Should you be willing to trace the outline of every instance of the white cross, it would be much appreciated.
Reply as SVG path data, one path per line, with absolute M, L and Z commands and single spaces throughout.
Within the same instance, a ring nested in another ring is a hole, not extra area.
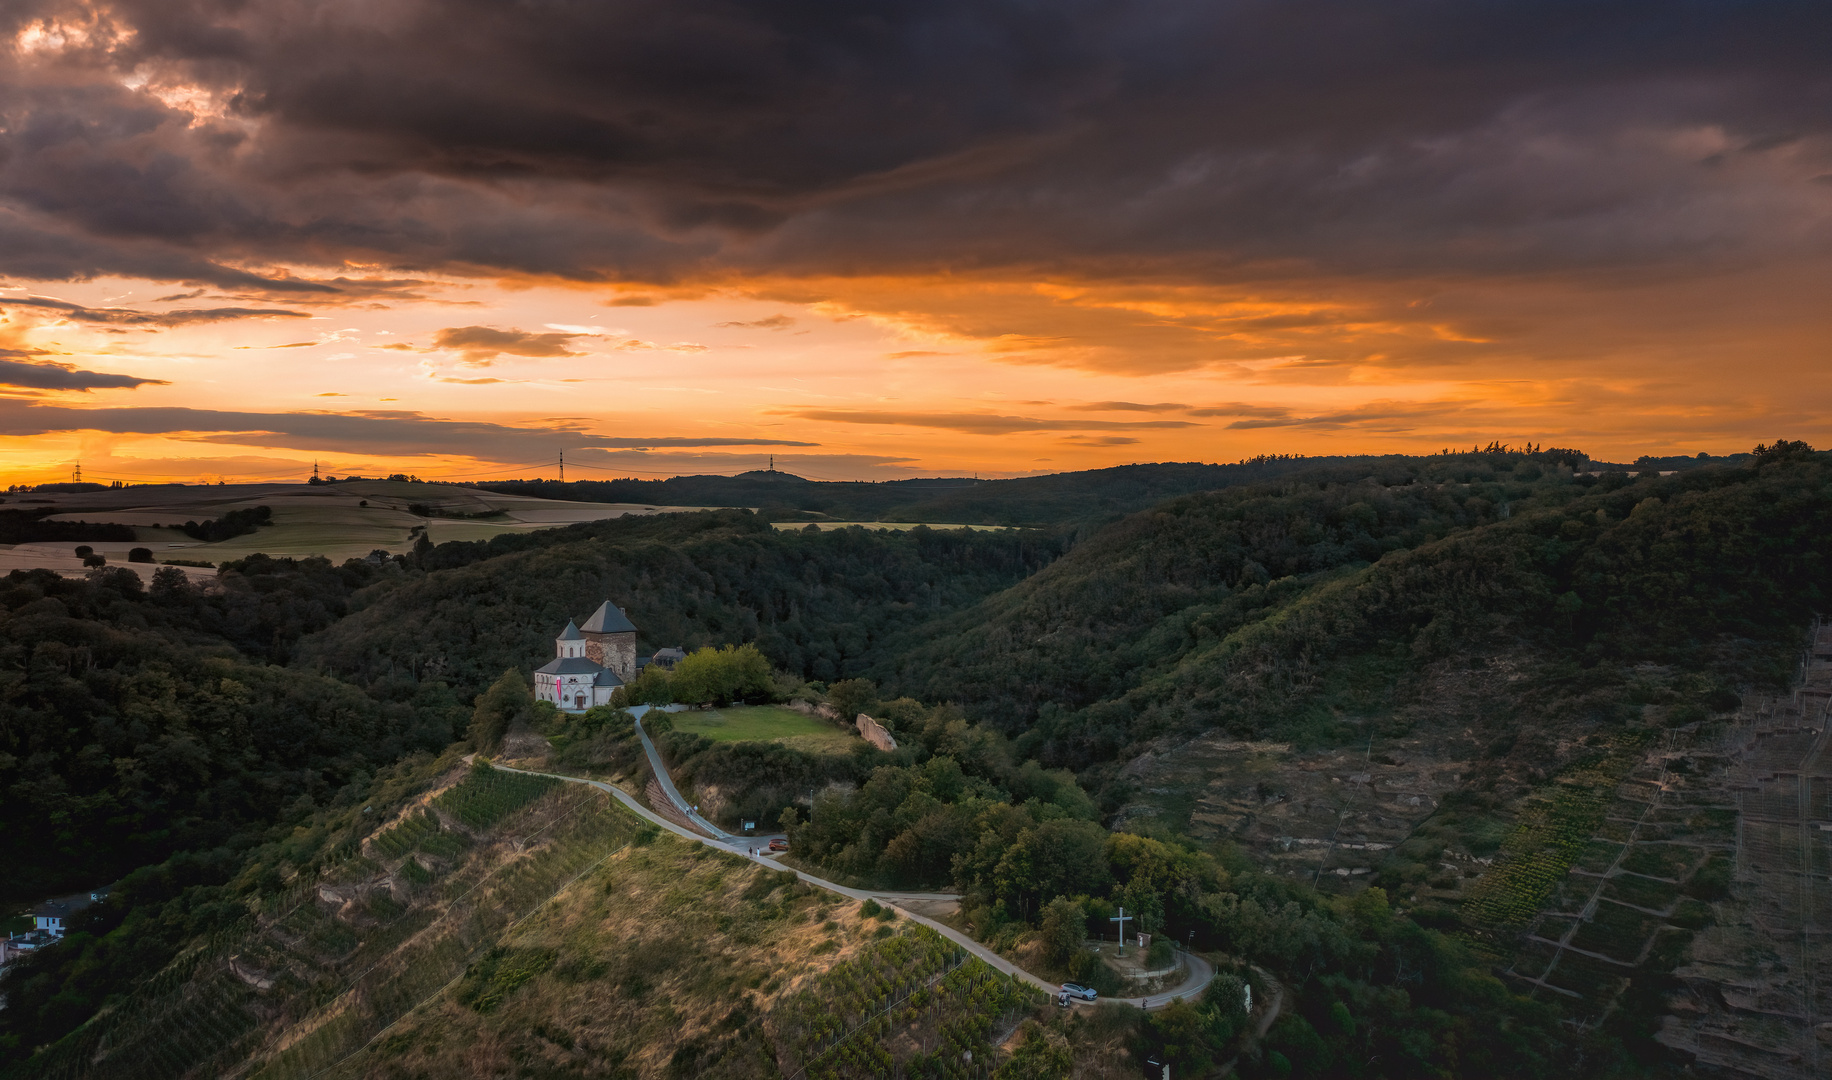
M 1113 917 L 1108 920 L 1119 923 L 1119 933 L 1120 955 L 1123 955 L 1123 947 L 1125 938 L 1124 925 L 1125 921 L 1135 921 L 1133 918 L 1126 915 L 1122 906 L 1118 909 L 1119 914 Z

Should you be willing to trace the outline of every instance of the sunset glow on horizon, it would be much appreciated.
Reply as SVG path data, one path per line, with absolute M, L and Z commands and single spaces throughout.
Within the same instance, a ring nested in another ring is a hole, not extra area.
M 1577 447 L 1602 460 L 1745 449 L 1777 437 L 1830 442 L 1832 131 L 1821 59 L 1832 13 L 1808 4 L 1699 5 L 1661 13 L 1591 5 L 1265 4 L 885 5 L 868 19 L 845 6 L 618 3 L 535 11 L 477 2 L 169 4 L 46 0 L 0 14 L 0 483 L 60 480 L 232 481 L 401 472 L 446 479 L 553 475 L 561 451 L 578 479 L 780 469 L 819 479 L 1024 475 L 1150 461 L 1229 461 L 1259 454 L 1419 453 L 1496 441 Z

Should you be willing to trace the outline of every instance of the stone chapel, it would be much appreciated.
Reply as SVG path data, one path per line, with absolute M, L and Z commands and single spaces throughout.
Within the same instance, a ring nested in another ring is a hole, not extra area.
M 581 627 L 570 620 L 555 642 L 556 658 L 535 671 L 535 696 L 569 712 L 581 712 L 592 707 L 609 704 L 613 690 L 635 677 L 637 667 L 636 642 L 637 629 L 621 609 L 607 599 Z

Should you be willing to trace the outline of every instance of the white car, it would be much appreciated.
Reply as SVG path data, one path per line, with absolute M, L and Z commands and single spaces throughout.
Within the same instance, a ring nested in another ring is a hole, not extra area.
M 1097 999 L 1098 993 L 1092 988 L 1072 983 L 1066 983 L 1061 985 L 1061 992 L 1084 1001 L 1093 1001 Z

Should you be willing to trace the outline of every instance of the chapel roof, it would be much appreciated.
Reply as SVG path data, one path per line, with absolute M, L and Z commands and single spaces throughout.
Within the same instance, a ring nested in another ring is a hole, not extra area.
M 608 669 L 602 669 L 594 680 L 594 685 L 602 687 L 615 687 L 623 685 L 623 681 L 615 673 Z
M 599 664 L 585 657 L 555 658 L 535 671 L 542 674 L 570 675 L 597 674 L 604 670 Z
M 558 637 L 557 640 L 582 640 L 583 636 L 575 622 L 569 619 L 565 628 Z
M 588 620 L 581 629 L 587 633 L 635 633 L 637 629 L 620 608 L 606 600 Z

